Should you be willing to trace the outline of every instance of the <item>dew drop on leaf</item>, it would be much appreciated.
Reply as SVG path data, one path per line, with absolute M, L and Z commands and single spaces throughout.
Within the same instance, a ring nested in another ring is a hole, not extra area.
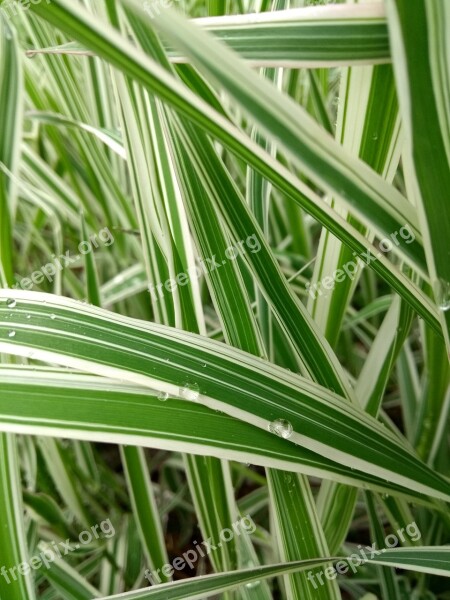
M 275 434 L 282 438 L 287 439 L 291 436 L 293 432 L 293 428 L 291 423 L 284 419 L 277 419 L 268 424 L 268 429 L 270 432 Z
M 196 384 L 186 384 L 181 388 L 180 389 L 180 396 L 185 399 L 188 400 L 194 401 L 198 399 L 199 395 L 199 386 Z
M 162 401 L 166 401 L 168 399 L 169 395 L 167 392 L 162 391 L 157 395 L 158 400 Z
M 249 590 L 250 589 L 254 588 L 260 585 L 260 581 L 252 581 L 254 582 L 247 583 L 246 586 Z
M 6 300 L 6 305 L 7 303 L 8 308 L 12 308 L 16 307 L 17 303 L 16 299 L 10 298 Z
M 12 338 L 15 337 L 16 333 L 14 330 L 10 330 L 8 333 L 8 337 Z
M 255 588 L 260 585 L 260 581 L 256 580 L 258 581 L 253 581 L 246 584 L 245 583 L 246 588 L 251 589 Z M 255 568 L 255 564 L 252 562 L 250 561 L 246 563 L 243 566 L 244 569 Z
M 440 279 L 435 282 L 434 287 L 436 301 L 440 310 L 444 311 L 448 311 L 450 308 L 450 283 L 442 279 Z

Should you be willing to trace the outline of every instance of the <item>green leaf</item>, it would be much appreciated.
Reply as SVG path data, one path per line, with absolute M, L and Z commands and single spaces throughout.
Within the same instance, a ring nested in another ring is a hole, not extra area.
M 75 301 L 33 292 L 14 291 L 17 304 L 8 323 L 3 316 L 10 313 L 7 301 L 11 294 L 7 291 L 0 291 L 0 351 L 21 355 L 32 353 L 36 358 L 83 369 L 92 373 L 114 377 L 164 391 L 190 402 L 189 398 L 211 408 L 218 410 L 265 430 L 277 419 L 287 420 L 293 430 L 286 424 L 288 439 L 285 443 L 297 443 L 350 469 L 369 469 L 372 474 L 437 498 L 448 499 L 449 484 L 421 463 L 398 439 L 375 420 L 324 388 L 255 357 L 200 336 L 153 324 L 131 320 Z M 333 425 L 338 420 L 341 427 L 337 431 Z
M 450 110 L 449 105 L 450 73 L 448 53 L 448 42 L 443 28 L 449 17 L 447 3 L 419 0 L 411 12 L 409 3 L 404 0 L 389 0 L 387 4 L 390 35 L 398 93 L 408 144 L 408 152 L 412 154 L 416 181 L 419 219 L 424 238 L 428 268 L 437 304 L 440 308 L 440 320 L 446 340 L 448 352 L 450 348 L 450 253 L 448 242 L 450 235 L 450 208 L 441 200 L 447 196 L 450 185 L 450 149 L 448 139 L 450 131 Z

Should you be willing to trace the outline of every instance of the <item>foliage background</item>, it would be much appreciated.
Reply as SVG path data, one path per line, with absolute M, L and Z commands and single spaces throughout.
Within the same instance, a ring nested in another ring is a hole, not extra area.
M 329 3 L 321 2 L 190 0 L 172 7 L 129 0 L 56 0 L 25 4 L 3 2 L 0 16 L 0 511 L 1 519 L 0 564 L 7 568 L 26 562 L 48 543 L 77 538 L 78 533 L 109 516 L 117 531 L 113 539 L 99 539 L 45 568 L 0 584 L 1 600 L 117 598 L 335 599 L 342 598 L 424 599 L 449 597 L 448 430 L 449 407 L 450 229 L 450 67 L 449 4 L 443 0 Z M 145 570 L 157 568 L 181 554 L 200 538 L 218 541 L 221 531 L 248 513 L 258 526 L 253 536 L 241 536 L 159 586 L 146 589 Z M 384 553 L 351 576 L 340 576 L 315 590 L 308 577 L 366 544 L 382 547 L 385 536 L 415 521 L 423 536 Z M 80 242 L 107 228 L 113 238 L 25 292 L 16 283 L 66 252 L 76 255 Z M 219 266 L 157 298 L 147 290 L 217 256 Z M 251 237 L 259 249 L 221 263 L 227 248 Z M 358 272 L 331 287 L 325 280 L 353 260 Z M 412 236 L 380 254 L 379 243 L 406 227 Z M 321 293 L 307 293 L 322 281 Z

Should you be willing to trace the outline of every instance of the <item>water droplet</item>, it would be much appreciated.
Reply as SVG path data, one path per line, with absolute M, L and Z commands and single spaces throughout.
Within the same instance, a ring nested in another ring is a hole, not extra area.
M 8 333 L 8 337 L 12 338 L 15 337 L 16 333 L 14 330 L 10 330 Z
M 169 395 L 167 392 L 162 391 L 158 394 L 157 398 L 161 401 L 166 401 L 168 399 Z
M 440 279 L 434 283 L 434 291 L 437 303 L 440 310 L 444 311 L 448 311 L 450 308 L 450 283 L 442 279 Z
M 31 315 L 29 313 L 26 317 L 26 319 L 31 319 Z
M 8 308 L 12 308 L 16 307 L 17 303 L 16 299 L 10 298 L 9 297 L 6 301 Z
M 191 384 L 187 383 L 181 388 L 180 389 L 180 396 L 185 399 L 193 401 L 197 400 L 199 396 L 199 386 L 196 384 Z
M 55 320 L 56 319 L 56 315 L 55 314 L 51 314 L 50 319 Z
M 251 589 L 255 588 L 260 585 L 260 581 L 254 581 L 246 584 L 246 588 Z
M 287 440 L 292 434 L 293 428 L 290 422 L 284 419 L 277 419 L 268 424 L 268 429 L 269 431 Z
M 256 580 L 258 581 L 253 581 L 246 584 L 245 583 L 246 588 L 251 589 L 255 588 L 260 585 L 260 581 Z M 248 561 L 243 565 L 244 569 L 248 569 L 253 568 L 254 570 L 255 566 L 254 563 L 250 561 Z
M 372 136 L 372 140 L 375 141 L 379 140 L 378 139 L 378 134 L 376 133 L 375 132 Z

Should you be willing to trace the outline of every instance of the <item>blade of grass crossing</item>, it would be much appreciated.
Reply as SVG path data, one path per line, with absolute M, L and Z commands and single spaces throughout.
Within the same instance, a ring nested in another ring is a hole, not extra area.
M 317 514 L 309 483 L 307 477 L 291 473 L 272 470 L 268 470 L 267 475 L 270 494 L 273 501 L 272 506 L 275 534 L 281 553 L 280 559 L 289 563 L 294 555 L 297 559 L 307 559 L 319 556 L 327 557 L 329 553 L 322 526 Z M 285 577 L 287 598 L 292 598 L 317 600 L 321 599 L 326 600 L 340 599 L 341 597 L 336 581 L 327 579 L 325 585 L 312 584 L 310 574 L 302 573 L 292 574 Z
M 440 309 L 439 314 L 447 346 L 450 353 L 450 251 L 448 243 L 450 236 L 450 210 L 442 199 L 447 197 L 450 186 L 450 149 L 448 139 L 450 128 L 450 112 L 449 105 L 450 73 L 448 53 L 448 41 L 443 28 L 450 15 L 447 3 L 419 0 L 411 12 L 409 2 L 402 0 L 390 0 L 386 3 L 394 69 L 402 114 L 410 152 L 413 158 L 419 200 L 418 213 L 425 244 L 425 251 L 436 303 Z
M 319 559 L 305 561 L 298 561 L 294 563 L 272 565 L 236 571 L 193 578 L 183 581 L 173 582 L 165 586 L 154 586 L 150 588 L 133 591 L 122 595 L 107 596 L 101 600 L 200 600 L 206 597 L 215 596 L 244 588 L 250 589 L 254 587 L 255 589 L 268 578 L 275 577 L 286 573 L 290 573 L 320 565 L 323 561 Z
M 0 139 L 0 162 L 12 172 L 15 173 L 19 158 L 20 150 L 22 102 L 23 98 L 22 65 L 17 44 L 15 33 L 2 13 L 0 13 L 0 124 L 2 132 Z M 4 284 L 12 285 L 14 281 L 12 265 L 12 253 L 13 243 L 12 224 L 15 212 L 15 183 L 8 178 L 6 174 L 0 171 L 0 221 L 2 225 L 2 234 L 0 238 L 0 257 L 1 279 Z
M 0 577 L 0 598 L 15 600 L 35 600 L 35 594 L 30 571 L 23 575 L 17 572 L 18 565 L 27 562 L 28 550 L 23 518 L 22 495 L 16 436 L 10 434 L 0 433 L 0 511 L 3 523 L 3 534 L 0 546 L 0 563 L 2 567 L 2 577 Z M 3 14 L 0 10 L 0 125 L 3 133 L 0 137 L 0 161 L 15 173 L 17 165 L 21 132 L 19 127 L 22 101 L 22 77 L 21 63 L 15 34 L 6 20 Z M 11 225 L 12 221 L 11 209 L 14 205 L 14 188 L 4 173 L 0 171 L 0 222 L 2 226 L 2 233 L 0 237 L 0 284 L 6 287 L 14 283 L 12 256 L 13 244 Z M 14 569 L 13 574 L 5 569 Z M 1 363 L 5 358 L 0 354 Z
M 63 501 L 71 513 L 81 525 L 88 527 L 92 520 L 89 512 L 83 502 L 80 489 L 77 481 L 68 463 L 65 459 L 65 455 L 58 441 L 47 437 L 43 437 L 38 439 L 38 447 L 41 452 L 44 459 L 47 470 L 55 485 Z
M 16 441 L 16 437 L 10 434 L 0 433 L 0 513 L 2 517 L 2 524 L 3 534 L 0 546 L 0 564 L 2 568 L 2 575 L 0 579 L 0 598 L 15 600 L 35 600 L 34 588 L 30 569 L 23 576 L 18 570 L 18 566 L 28 562 L 28 550 L 24 527 L 21 486 Z
M 398 108 L 396 100 L 394 81 L 391 66 L 372 68 L 350 69 L 343 74 L 339 95 L 338 124 L 336 136 L 339 142 L 351 152 L 362 159 L 391 183 L 398 165 L 402 139 L 399 133 Z M 356 287 L 362 267 L 360 262 L 356 261 L 352 251 L 331 235 L 328 231 L 323 230 L 319 249 L 322 259 L 316 262 L 314 275 L 308 300 L 308 307 L 334 348 L 336 344 L 346 308 Z M 325 278 L 349 263 L 359 262 L 355 273 L 341 281 L 325 294 L 321 283 Z M 364 235 L 374 239 L 372 234 L 333 200 L 331 205 L 357 229 Z
M 101 306 L 99 284 L 97 272 L 95 264 L 95 260 L 93 252 L 87 252 L 84 257 L 85 269 L 85 282 L 88 302 L 96 306 Z M 84 213 L 81 216 L 81 232 L 82 240 L 89 240 Z
M 127 152 L 130 178 L 142 242 L 144 262 L 146 268 L 147 280 L 150 285 L 155 285 L 159 282 L 164 282 L 173 271 L 173 264 L 169 232 L 164 213 L 160 216 L 164 222 L 159 221 L 160 212 L 157 208 L 154 186 L 152 186 L 147 158 L 150 144 L 145 142 L 144 138 L 149 130 L 148 123 L 142 124 L 141 115 L 145 114 L 145 100 L 141 91 L 134 89 L 132 81 L 118 73 L 115 80 L 119 103 L 121 107 L 121 121 Z M 175 297 L 171 296 L 160 298 L 150 294 L 151 301 L 156 321 L 175 325 L 175 309 L 174 305 Z
M 427 460 L 437 432 L 438 427 L 443 411 L 445 400 L 450 388 L 450 365 L 445 345 L 442 339 L 425 326 L 423 330 L 423 334 L 425 349 L 425 362 L 426 382 L 423 387 L 419 403 L 416 424 L 414 444 L 420 456 Z
M 209 534 L 214 547 L 218 548 L 223 547 L 223 551 L 210 553 L 209 557 L 216 572 L 225 572 L 233 566 L 237 568 L 238 560 L 236 543 L 231 540 L 232 543 L 223 543 L 220 533 L 232 523 L 233 517 L 230 511 L 231 503 L 222 501 L 227 495 L 225 480 L 225 474 L 222 470 L 222 461 L 215 458 L 205 457 L 196 457 L 186 453 L 183 460 L 189 464 L 185 467 L 193 500 L 197 515 L 199 519 L 201 531 Z M 225 470 L 229 468 L 226 463 Z
M 363 160 L 391 182 L 398 164 L 401 137 L 399 135 L 398 113 L 392 69 L 388 66 L 346 70 L 342 77 L 339 99 L 337 138 L 349 151 Z M 345 312 L 357 285 L 362 266 L 349 249 L 324 229 L 318 250 L 322 260 L 316 261 L 312 289 L 314 293 L 309 292 L 308 307 L 333 347 L 337 344 Z M 352 513 L 350 507 L 356 503 L 356 494 L 354 489 L 347 489 L 348 497 L 334 483 L 324 482 L 319 493 L 318 504 L 321 516 L 325 524 L 331 552 L 337 551 L 346 535 L 351 521 Z M 328 293 L 324 296 L 321 286 L 326 276 L 341 270 L 350 263 L 357 266 L 356 273 L 340 282 Z M 338 205 L 336 209 L 363 234 L 373 238 L 369 231 Z M 342 519 L 342 509 L 346 512 L 347 520 Z M 381 396 L 375 395 L 375 403 L 379 402 Z M 384 97 L 387 102 L 380 102 L 379 97 Z M 356 395 L 365 400 L 366 395 Z M 390 364 L 386 365 L 390 373 Z M 330 543 L 333 536 L 334 543 Z
M 247 197 L 246 199 L 264 235 L 268 238 L 269 216 L 269 204 L 271 193 L 271 186 L 269 182 L 261 176 L 261 174 L 247 167 L 247 178 L 246 185 Z M 261 293 L 257 286 L 255 286 L 258 319 L 267 355 L 271 361 L 273 359 L 272 319 L 270 307 Z M 252 131 L 252 139 L 260 146 L 264 147 L 267 152 L 275 157 L 276 155 L 276 147 L 274 143 L 268 140 L 254 127 Z M 273 82 L 279 88 L 281 87 L 283 78 L 283 69 L 262 69 L 260 75 Z M 272 7 L 273 11 L 281 10 L 285 8 L 289 5 L 289 0 L 274 0 Z
M 375 499 L 373 495 L 366 492 L 365 497 L 370 522 L 371 536 L 371 540 L 376 543 L 376 548 L 384 548 L 385 544 L 385 538 L 384 531 L 377 512 L 377 508 Z M 381 587 L 381 592 L 382 600 L 400 600 L 401 597 L 397 581 L 394 575 L 393 569 L 386 567 L 378 567 L 379 576 Z
M 45 570 L 45 576 L 56 591 L 65 600 L 92 600 L 96 598 L 101 598 L 100 592 L 88 582 L 85 578 L 80 575 L 78 571 L 63 560 L 57 558 L 52 564 L 51 568 Z M 45 544 L 38 548 L 41 551 L 45 550 Z
M 171 578 L 167 576 L 161 571 L 161 567 L 169 562 L 164 539 L 159 512 L 157 506 L 143 448 L 128 446 L 121 446 L 120 451 L 127 481 L 128 488 L 133 509 L 149 568 L 153 571 L 158 570 L 158 576 L 161 582 L 170 581 Z
M 232 125 L 195 96 L 191 96 L 163 72 L 137 52 L 135 48 L 120 37 L 107 29 L 77 7 L 75 11 L 63 0 L 56 0 L 42 11 L 40 5 L 33 5 L 29 8 L 75 37 L 107 59 L 119 68 L 129 73 L 146 87 L 154 91 L 190 118 L 199 123 L 219 139 L 234 152 L 246 160 L 269 179 L 273 184 L 302 206 L 323 224 L 328 227 L 355 251 L 362 256 L 369 247 L 371 256 L 379 259 L 371 262 L 371 267 L 385 279 L 438 331 L 437 311 L 418 288 L 405 279 L 391 263 L 353 229 L 350 233 L 350 225 L 342 221 L 338 216 L 331 213 L 328 206 L 308 188 L 304 186 L 279 164 L 275 162 L 236 129 Z M 184 100 L 189 95 L 189 102 Z
M 404 305 L 397 296 L 393 302 L 372 345 L 357 382 L 357 388 L 359 397 L 364 399 L 364 407 L 367 412 L 374 416 L 378 415 L 391 372 L 400 351 L 409 334 L 413 318 L 413 314 L 409 307 Z
M 105 598 L 102 600 L 198 600 L 214 593 L 219 593 L 269 577 L 273 577 L 301 570 L 311 569 L 324 563 L 316 559 L 261 567 L 255 572 L 254 569 L 223 574 L 216 574 L 173 583 L 168 586 L 139 590 Z M 446 546 L 439 547 L 425 547 L 410 549 L 387 549 L 382 559 L 372 559 L 372 563 L 416 571 L 433 573 L 449 577 L 450 573 L 449 561 L 450 551 Z

